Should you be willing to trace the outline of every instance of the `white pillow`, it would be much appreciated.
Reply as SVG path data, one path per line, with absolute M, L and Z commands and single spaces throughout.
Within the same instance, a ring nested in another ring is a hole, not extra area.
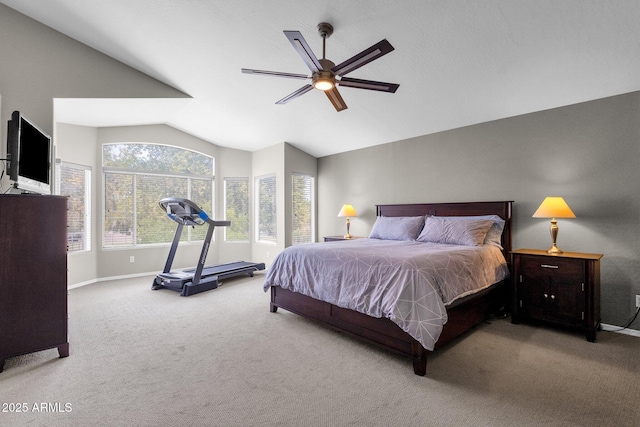
M 424 224 L 424 216 L 406 217 L 392 217 L 378 216 L 369 236 L 369 238 L 388 240 L 414 241 Z
M 424 227 L 417 240 L 423 242 L 441 243 L 462 245 L 469 246 L 481 246 L 483 243 L 489 229 L 493 225 L 493 220 L 478 220 L 462 218 L 454 220 L 445 217 L 427 216 Z

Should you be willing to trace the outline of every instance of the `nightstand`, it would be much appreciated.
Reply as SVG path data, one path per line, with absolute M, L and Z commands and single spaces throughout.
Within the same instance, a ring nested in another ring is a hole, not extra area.
M 579 330 L 584 332 L 589 342 L 595 342 L 596 330 L 600 328 L 600 261 L 602 254 L 567 252 L 552 255 L 543 250 L 527 249 L 518 249 L 512 253 L 514 305 L 512 311 L 512 323 L 516 324 L 528 320 L 545 322 Z
M 347 240 L 352 240 L 362 238 L 358 236 L 353 236 L 350 238 L 345 238 L 344 236 L 340 235 L 336 235 L 334 236 L 326 236 L 322 239 L 324 239 L 324 242 L 338 241 Z

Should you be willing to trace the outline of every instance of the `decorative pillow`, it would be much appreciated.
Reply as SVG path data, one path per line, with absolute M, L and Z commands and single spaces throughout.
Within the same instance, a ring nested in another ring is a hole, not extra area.
M 442 218 L 447 218 L 453 220 L 492 220 L 493 223 L 488 232 L 484 240 L 483 244 L 488 244 L 496 246 L 502 249 L 501 240 L 503 230 L 505 224 L 505 220 L 498 215 L 481 215 L 479 216 L 455 216 L 439 217 Z
M 473 220 L 462 218 L 458 220 L 454 220 L 445 217 L 427 216 L 423 230 L 416 240 L 424 242 L 442 243 L 472 246 L 481 246 L 483 243 L 489 229 L 493 225 L 493 220 Z
M 425 216 L 405 217 L 392 217 L 378 216 L 369 236 L 369 238 L 388 240 L 394 240 L 409 241 L 416 240 L 417 236 L 424 224 Z

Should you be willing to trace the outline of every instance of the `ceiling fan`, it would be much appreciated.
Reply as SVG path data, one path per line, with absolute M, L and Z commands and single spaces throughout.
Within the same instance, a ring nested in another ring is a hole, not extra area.
M 394 50 L 393 46 L 385 39 L 341 63 L 337 65 L 325 58 L 326 39 L 333 33 L 333 26 L 328 23 L 319 23 L 318 32 L 323 40 L 323 58 L 318 60 L 300 32 L 296 31 L 284 31 L 285 35 L 311 71 L 311 76 L 289 73 L 242 68 L 242 73 L 307 80 L 311 79 L 312 83 L 304 86 L 287 96 L 276 102 L 276 104 L 284 104 L 306 93 L 315 88 L 324 92 L 338 112 L 348 108 L 338 90 L 336 85 L 384 92 L 395 93 L 399 86 L 398 84 L 389 83 L 344 77 L 345 75 Z

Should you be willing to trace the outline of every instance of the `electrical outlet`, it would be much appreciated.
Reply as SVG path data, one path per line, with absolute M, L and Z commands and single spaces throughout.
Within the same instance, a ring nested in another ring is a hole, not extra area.
M 130 256 L 130 263 L 134 263 L 135 262 L 135 258 L 134 256 Z
M 640 295 L 636 295 L 636 307 L 639 308 L 640 308 Z

